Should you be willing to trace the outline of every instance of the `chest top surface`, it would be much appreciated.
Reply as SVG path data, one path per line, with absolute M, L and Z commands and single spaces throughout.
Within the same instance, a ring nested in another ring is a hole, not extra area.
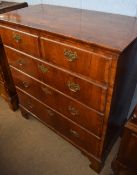
M 135 38 L 136 40 L 137 32 L 137 18 L 131 17 L 100 12 L 84 10 L 72 8 L 47 5 L 42 4 L 40 5 L 36 5 L 6 13 L 0 15 L 0 23 L 5 22 L 5 21 L 9 23 L 16 24 L 40 30 L 58 34 L 82 41 L 102 46 L 108 49 L 122 52 Z

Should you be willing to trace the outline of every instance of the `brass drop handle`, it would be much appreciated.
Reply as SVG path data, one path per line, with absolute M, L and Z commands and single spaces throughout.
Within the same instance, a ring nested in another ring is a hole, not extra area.
M 73 82 L 68 82 L 68 86 L 70 90 L 70 91 L 75 92 L 79 91 L 80 89 L 80 85 Z
M 79 132 L 78 134 L 75 130 L 71 129 L 70 130 L 71 135 L 73 135 L 73 136 L 78 138 L 79 136 Z
M 46 67 L 42 64 L 38 64 L 38 66 L 39 70 L 43 73 L 47 73 L 48 72 L 48 68 Z
M 17 60 L 17 64 L 20 66 L 23 66 L 24 65 L 24 61 L 22 60 Z
M 21 36 L 18 34 L 14 34 L 13 39 L 14 37 L 14 39 L 18 44 L 21 40 Z
M 47 95 L 52 95 L 52 92 L 46 87 L 41 87 L 42 91 Z
M 79 111 L 72 106 L 69 106 L 68 109 L 71 115 L 76 116 L 80 115 L 79 114 Z
M 70 50 L 65 49 L 64 51 L 64 55 L 67 59 L 67 60 L 71 62 L 76 60 L 77 58 L 77 53 Z
M 33 109 L 33 107 L 29 101 L 28 103 L 28 107 L 31 109 Z
M 30 86 L 27 82 L 23 81 L 23 85 L 26 89 L 27 88 Z
M 47 109 L 47 111 L 48 115 L 52 117 L 53 115 L 54 117 L 54 112 L 49 109 Z

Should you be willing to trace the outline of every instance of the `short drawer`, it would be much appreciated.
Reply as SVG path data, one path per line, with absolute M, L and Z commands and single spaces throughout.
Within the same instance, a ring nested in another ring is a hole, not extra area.
M 41 76 L 39 72 L 38 73 L 37 63 L 33 58 L 33 57 L 27 55 L 12 48 L 8 46 L 5 46 L 4 48 L 5 50 L 9 65 L 11 65 L 20 70 L 27 73 L 32 76 L 38 79 L 40 79 Z
M 7 48 L 5 48 L 9 62 L 9 64 L 19 69 L 32 76 L 58 90 L 68 95 L 92 108 L 101 112 L 104 112 L 106 103 L 106 97 L 107 91 L 106 87 L 98 85 L 75 76 L 65 71 L 59 69 L 50 64 L 45 62 L 41 62 L 40 60 L 34 58 L 12 50 L 13 53 L 14 51 L 14 60 L 8 52 L 7 53 Z M 16 60 L 18 60 L 19 58 L 19 66 L 18 64 Z
M 22 73 L 21 73 L 13 68 L 11 68 L 11 71 L 14 78 L 14 81 L 15 85 L 24 91 L 33 96 L 44 103 L 66 116 L 68 118 L 82 126 L 87 129 L 91 132 L 100 137 L 101 137 L 102 133 L 103 123 L 103 114 L 98 113 L 69 98 L 45 85 Z
M 76 73 L 86 76 L 89 78 L 93 79 L 92 80 L 107 84 L 108 82 L 108 78 L 110 67 L 110 63 L 111 63 L 110 59 L 109 59 L 105 57 L 79 48 L 56 41 L 45 38 L 41 38 L 42 58 L 42 59 L 46 61 L 54 64 Z
M 38 36 L 34 35 L 33 35 L 29 33 L 24 32 L 12 29 L 13 28 L 8 28 L 2 27 L 1 32 L 2 42 L 3 40 L 4 45 L 7 45 L 17 49 L 33 56 L 38 57 L 40 56 L 39 52 L 38 41 Z
M 95 156 L 99 157 L 100 140 L 95 137 L 81 128 L 76 125 L 62 116 L 56 113 L 52 110 L 34 99 L 18 90 L 17 90 L 19 97 L 20 104 L 28 110 L 39 118 L 49 126 L 54 129 L 66 138 L 70 140 L 73 144 L 87 151 Z

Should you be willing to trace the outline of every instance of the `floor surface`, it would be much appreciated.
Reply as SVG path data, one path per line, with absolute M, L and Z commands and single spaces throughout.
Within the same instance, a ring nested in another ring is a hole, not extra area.
M 81 152 L 69 143 L 56 134 L 36 119 L 32 117 L 28 120 L 27 120 L 21 116 L 20 111 L 12 112 L 8 107 L 7 103 L 0 97 L 0 175 L 98 175 L 93 170 L 89 168 L 89 160 L 85 156 L 81 154 Z M 113 148 L 110 154 L 100 175 L 112 175 L 111 166 L 111 162 L 114 157 L 115 156 L 119 145 L 120 139 L 119 139 Z

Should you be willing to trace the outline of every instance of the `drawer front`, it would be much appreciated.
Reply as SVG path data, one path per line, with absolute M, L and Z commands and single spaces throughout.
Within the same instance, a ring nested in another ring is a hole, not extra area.
M 37 67 L 37 62 L 32 59 L 32 57 L 21 53 L 22 52 L 17 51 L 14 49 L 7 46 L 4 47 L 8 61 L 9 64 L 22 71 L 27 73 L 32 76 L 38 79 L 40 79 L 40 74 Z
M 90 134 L 83 129 L 79 127 L 73 123 L 66 119 L 40 103 L 27 95 L 18 90 L 17 90 L 18 92 L 20 104 L 26 108 L 28 110 L 34 114 L 44 122 L 64 136 L 70 140 L 73 144 L 77 145 L 82 148 L 89 152 L 98 157 L 99 155 L 100 140 Z
M 34 77 L 45 83 L 62 92 L 74 98 L 92 108 L 101 112 L 104 112 L 106 103 L 106 97 L 107 89 L 103 88 L 102 86 L 98 86 L 90 82 L 84 80 L 80 78 L 74 76 L 67 72 L 61 70 L 49 64 L 33 58 L 28 56 L 21 53 L 19 53 L 12 50 L 12 52 L 14 52 L 14 59 L 10 56 L 12 55 L 7 52 L 9 52 L 9 48 L 5 48 L 9 62 L 9 64 L 17 68 Z M 17 61 L 15 61 L 19 59 L 21 63 L 21 67 L 19 64 L 19 67 Z
M 2 32 L 1 34 L 2 40 L 5 46 L 6 45 L 7 45 L 12 47 L 29 54 L 36 57 L 40 57 L 38 43 L 38 36 L 23 32 L 14 30 L 15 29 L 3 28 L 2 27 Z
M 77 77 L 69 73 L 58 69 L 46 63 L 44 63 L 36 62 L 39 64 L 37 64 L 40 74 L 41 72 L 42 81 L 48 85 L 49 85 L 54 88 L 75 99 L 92 108 L 101 112 L 104 112 L 106 103 L 106 95 L 107 91 L 101 87 L 96 85 L 92 83 Z
M 105 57 L 96 54 L 88 51 L 77 48 L 74 48 L 73 46 L 62 44 L 61 42 L 57 42 L 49 39 L 43 38 L 41 38 L 42 57 L 45 61 L 53 63 L 53 64 L 58 65 L 64 68 L 85 76 L 86 76 L 94 80 L 94 81 L 98 81 L 102 83 L 108 83 L 108 76 L 109 72 L 110 64 L 111 61 Z
M 17 71 L 17 70 L 14 69 L 12 67 L 11 70 L 14 80 L 15 85 L 21 89 L 29 94 L 30 94 L 39 100 L 56 110 L 64 115 L 68 118 L 79 124 L 98 136 L 101 136 L 102 132 L 103 122 L 103 116 L 88 108 L 70 99 L 54 90 L 53 90 L 47 86 L 40 83 L 26 75 Z

